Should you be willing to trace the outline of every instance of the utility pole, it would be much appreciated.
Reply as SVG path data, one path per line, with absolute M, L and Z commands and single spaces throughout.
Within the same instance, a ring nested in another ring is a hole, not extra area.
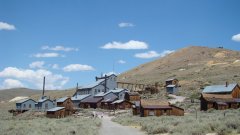
M 45 86 L 45 77 L 44 75 L 43 82 L 43 89 L 42 96 L 42 100 L 44 98 Z
M 104 79 L 104 85 L 103 83 L 104 89 L 104 93 L 108 92 L 107 91 L 107 79 L 110 77 L 106 75 L 103 77 L 96 77 L 96 81 L 99 79 Z

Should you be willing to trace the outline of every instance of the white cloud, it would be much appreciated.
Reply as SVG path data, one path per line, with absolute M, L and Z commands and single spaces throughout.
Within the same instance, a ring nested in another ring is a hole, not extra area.
M 155 51 L 150 51 L 143 53 L 139 53 L 135 54 L 135 57 L 139 58 L 148 59 L 149 58 L 162 57 L 166 56 L 166 55 L 171 53 L 175 51 L 172 50 L 166 50 L 161 53 L 160 54 Z
M 121 64 L 125 64 L 127 62 L 123 60 L 118 60 L 118 62 L 117 63 Z
M 148 44 L 144 42 L 132 40 L 128 41 L 130 42 L 123 43 L 114 41 L 112 43 L 108 43 L 101 47 L 103 49 L 123 49 L 127 50 L 134 49 L 148 49 Z
M 240 42 L 240 34 L 235 34 L 237 35 L 233 35 L 232 38 L 233 41 Z
M 132 27 L 136 26 L 132 23 L 124 22 L 120 23 L 117 25 L 121 28 L 128 27 Z
M 9 24 L 5 22 L 0 22 L 0 30 L 15 30 L 16 29 L 14 25 Z
M 14 67 L 8 67 L 1 71 L 0 73 L 0 77 L 7 78 L 12 78 L 21 80 L 29 83 L 35 87 L 39 89 L 42 89 L 43 78 L 45 75 L 46 79 L 46 89 L 62 89 L 65 84 L 69 81 L 69 78 L 67 77 L 65 77 L 59 74 L 54 74 L 51 72 L 47 70 L 41 69 L 35 70 L 25 69 L 21 69 Z
M 64 56 L 57 53 L 36 53 L 38 54 L 34 54 L 33 56 L 39 58 L 43 58 L 56 57 L 61 57 L 59 56 L 63 57 L 64 57 Z
M 34 62 L 33 62 L 30 64 L 29 65 L 30 68 L 43 68 L 43 65 L 46 63 L 43 61 L 36 61 Z
M 75 64 L 71 64 L 66 66 L 62 69 L 66 72 L 81 71 L 87 71 L 94 70 L 94 68 L 93 67 L 88 65 Z
M 16 88 L 20 88 L 25 86 L 18 80 L 12 79 L 5 79 L 3 82 L 2 86 L 0 87 L 3 89 Z
M 59 69 L 59 65 L 57 64 L 53 64 L 52 67 L 52 69 Z
M 61 46 L 50 47 L 48 46 L 44 46 L 43 45 L 42 50 L 46 50 L 59 51 L 67 51 L 65 52 L 72 51 L 76 51 L 80 50 L 77 48 L 73 48 Z

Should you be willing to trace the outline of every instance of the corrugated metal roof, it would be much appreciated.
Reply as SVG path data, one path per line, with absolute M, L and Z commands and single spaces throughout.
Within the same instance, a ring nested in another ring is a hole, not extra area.
M 105 93 L 103 92 L 101 92 L 93 96 L 98 97 L 102 97 L 106 95 L 107 94 L 109 94 L 109 92 Z
M 87 89 L 92 88 L 98 85 L 104 81 L 104 79 L 99 79 L 99 80 L 90 84 L 84 86 L 80 88 L 80 90 L 83 89 Z
M 82 100 L 81 103 L 97 103 L 99 102 L 104 98 L 100 97 L 95 97 L 91 96 L 89 97 L 88 97 Z
M 129 91 L 126 89 L 118 88 L 116 89 L 110 90 L 110 92 L 117 93 L 119 93 L 125 90 L 125 91 Z
M 35 102 L 37 102 L 32 99 L 23 99 L 16 102 L 17 103 L 21 103 L 25 102 L 29 100 L 31 100 Z
M 205 89 L 201 92 L 206 93 L 221 93 L 228 92 L 232 92 L 232 90 L 237 86 L 236 82 L 235 84 L 229 84 L 226 88 L 226 85 L 214 85 L 205 87 Z
M 77 100 L 81 100 L 90 96 L 90 94 L 85 94 L 87 95 L 77 95 L 73 97 L 71 97 L 71 99 L 72 101 Z
M 167 85 L 168 88 L 171 88 L 177 86 L 175 85 Z
M 56 103 L 57 102 L 63 102 L 69 98 L 67 97 L 64 97 L 57 99 Z
M 119 100 L 117 100 L 112 103 L 113 104 L 115 104 L 118 103 L 116 104 L 121 103 L 125 100 L 121 99 Z
M 64 107 L 54 107 L 56 108 L 52 108 L 46 111 L 50 112 L 53 112 L 66 108 Z
M 170 78 L 165 81 L 169 81 L 178 80 L 176 78 Z

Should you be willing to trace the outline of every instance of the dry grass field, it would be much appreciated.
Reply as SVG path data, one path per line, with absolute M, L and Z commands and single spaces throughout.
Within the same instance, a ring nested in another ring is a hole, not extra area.
M 149 134 L 158 134 L 181 135 L 205 135 L 209 133 L 213 133 L 217 135 L 236 135 L 240 133 L 240 109 L 236 110 L 226 110 L 224 111 L 210 110 L 207 112 L 197 112 L 197 119 L 195 111 L 194 113 L 185 114 L 185 116 L 177 116 L 145 117 L 133 116 L 130 113 L 122 114 L 112 120 L 126 126 L 140 126 L 142 130 L 146 131 Z
M 0 103 L 0 134 L 3 135 L 75 135 L 73 134 L 80 135 L 97 135 L 100 127 L 101 125 L 101 120 L 97 118 L 96 119 L 84 117 L 78 117 L 76 118 L 73 116 L 66 117 L 61 119 L 47 118 L 46 118 L 44 114 L 35 115 L 37 114 L 35 113 L 30 111 L 16 116 L 12 116 L 12 114 L 8 113 L 8 109 L 11 109 L 14 104 L 15 103 Z M 85 110 L 84 113 L 90 113 Z

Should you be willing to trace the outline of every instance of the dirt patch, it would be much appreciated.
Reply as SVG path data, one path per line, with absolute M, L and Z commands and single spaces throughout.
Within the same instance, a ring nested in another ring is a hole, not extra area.
M 221 51 L 223 52 L 219 52 L 214 55 L 215 58 L 225 58 L 227 53 L 226 51 Z

